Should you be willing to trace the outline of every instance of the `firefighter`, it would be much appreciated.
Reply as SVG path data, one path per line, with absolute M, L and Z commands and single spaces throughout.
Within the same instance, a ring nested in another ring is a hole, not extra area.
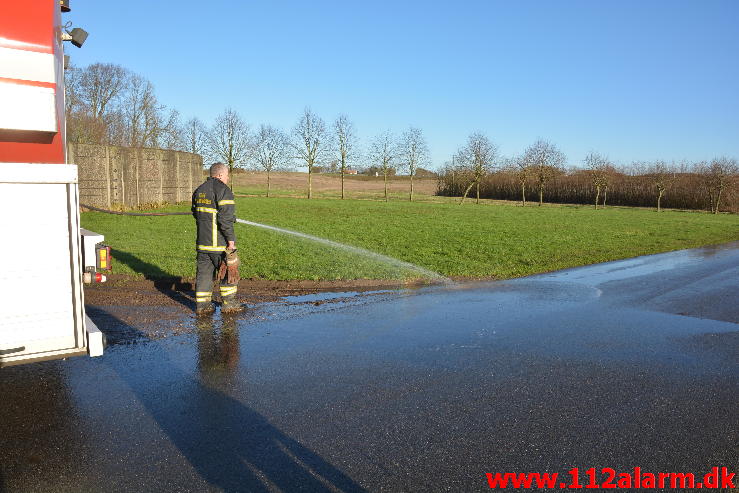
M 220 284 L 220 292 L 222 303 L 222 312 L 235 312 L 241 308 L 235 301 L 238 282 L 238 261 L 236 255 L 236 239 L 234 231 L 235 213 L 235 205 L 233 191 L 227 186 L 229 179 L 229 169 L 224 163 L 216 163 L 211 166 L 208 179 L 193 192 L 191 209 L 197 225 L 196 256 L 196 314 L 205 314 L 214 311 L 212 301 L 214 278 L 219 271 L 224 272 L 221 266 L 229 255 L 229 268 L 234 263 L 231 259 L 236 259 L 235 265 L 236 275 L 230 275 L 223 278 Z

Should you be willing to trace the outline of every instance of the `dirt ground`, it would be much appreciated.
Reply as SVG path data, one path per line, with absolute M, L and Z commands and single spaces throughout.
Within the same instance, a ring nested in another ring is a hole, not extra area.
M 194 287 L 192 282 L 184 280 L 143 280 L 121 275 L 111 275 L 106 283 L 85 286 L 85 303 L 89 305 L 104 306 L 160 306 L 181 307 L 189 311 L 194 310 Z M 274 301 L 286 296 L 293 296 L 326 292 L 352 291 L 359 292 L 420 286 L 420 283 L 410 283 L 399 281 L 362 279 L 356 280 L 337 280 L 317 281 L 303 280 L 281 281 L 244 279 L 239 282 L 238 300 L 248 305 Z
M 271 189 L 280 191 L 289 190 L 307 190 L 307 174 L 296 172 L 280 172 L 270 174 Z M 383 177 L 375 177 L 348 175 L 345 179 L 345 192 L 350 193 L 384 193 Z M 339 196 L 341 180 L 339 176 L 316 173 L 312 179 L 312 186 L 314 193 L 336 192 Z M 267 178 L 266 173 L 248 171 L 235 173 L 235 185 L 250 188 L 258 187 L 266 189 Z M 433 178 L 418 178 L 414 178 L 414 193 L 432 195 L 437 191 L 437 180 Z M 391 177 L 388 182 L 388 190 L 392 193 L 409 192 L 409 180 L 407 176 Z

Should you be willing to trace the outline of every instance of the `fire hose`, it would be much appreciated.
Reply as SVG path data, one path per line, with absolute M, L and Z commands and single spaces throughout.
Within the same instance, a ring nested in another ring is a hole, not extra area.
M 100 208 L 84 204 L 80 204 L 81 207 L 94 211 L 117 215 L 138 216 L 162 216 L 185 215 L 191 215 L 191 212 L 171 212 L 149 213 L 140 213 L 130 212 L 114 211 Z

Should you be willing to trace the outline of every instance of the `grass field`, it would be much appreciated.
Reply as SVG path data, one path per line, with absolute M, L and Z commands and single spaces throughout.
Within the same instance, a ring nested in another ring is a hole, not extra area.
M 659 214 L 649 209 L 611 208 L 596 211 L 587 206 L 532 206 L 523 208 L 514 204 L 467 204 L 460 206 L 455 203 L 352 200 L 237 197 L 237 214 L 241 218 L 303 232 L 360 247 L 412 263 L 448 276 L 508 278 L 581 265 L 672 250 L 739 240 L 739 216 L 667 210 Z M 113 248 L 114 272 L 158 278 L 194 276 L 194 220 L 188 216 L 156 217 L 127 217 L 88 212 L 82 214 L 82 226 L 102 234 Z M 418 276 L 360 256 L 263 229 L 237 224 L 238 245 L 242 259 L 242 277 L 273 279 L 316 279 L 403 278 Z M 188 206 L 171 206 L 166 210 L 188 210 Z

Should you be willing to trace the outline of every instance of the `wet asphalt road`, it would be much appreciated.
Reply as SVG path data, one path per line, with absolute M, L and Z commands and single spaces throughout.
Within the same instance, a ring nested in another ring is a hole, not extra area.
M 154 340 L 132 337 L 109 347 L 102 358 L 83 358 L 0 369 L 0 491 L 486 491 L 485 472 L 512 471 L 565 472 L 574 466 L 705 473 L 712 465 L 739 469 L 739 243 L 726 246 L 651 256 L 503 282 L 352 297 L 349 301 L 315 306 L 298 303 L 264 305 L 242 316 L 193 321 L 190 333 Z M 135 334 L 139 329 L 121 323 L 112 311 L 100 306 L 90 311 L 103 330 Z

